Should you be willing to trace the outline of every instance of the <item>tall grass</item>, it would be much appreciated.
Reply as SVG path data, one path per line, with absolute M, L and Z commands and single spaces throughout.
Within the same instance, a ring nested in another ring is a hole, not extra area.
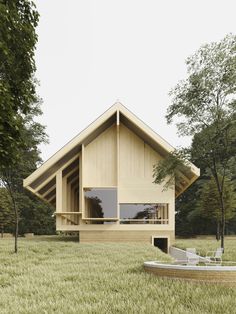
M 99 244 L 81 244 L 76 241 L 62 241 L 58 238 L 43 238 L 39 237 L 32 239 L 19 239 L 19 255 L 12 253 L 12 239 L 0 239 L 0 313 L 20 313 L 24 314 L 31 313 L 67 313 L 151 313 L 177 314 L 194 313 L 235 313 L 236 303 L 236 287 L 189 282 L 184 281 L 158 278 L 143 271 L 143 262 L 149 260 L 168 260 L 169 257 L 150 245 L 136 244 L 119 244 L 115 243 Z

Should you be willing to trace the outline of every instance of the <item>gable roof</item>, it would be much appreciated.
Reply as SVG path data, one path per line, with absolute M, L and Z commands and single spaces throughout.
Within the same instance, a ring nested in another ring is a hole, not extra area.
M 164 157 L 170 152 L 175 149 L 159 135 L 155 132 L 122 104 L 117 102 L 106 111 L 93 122 L 58 151 L 23 181 L 23 185 L 32 192 L 40 197 L 43 197 L 38 191 L 44 187 L 51 181 L 47 180 L 54 175 L 59 168 L 75 160 L 81 150 L 82 144 L 86 145 L 116 121 L 118 123 L 122 122 L 135 133 L 139 136 L 163 157 Z M 176 189 L 177 191 L 176 196 L 180 195 L 183 191 L 197 179 L 200 173 L 199 169 L 191 163 L 189 163 L 190 172 L 186 167 L 187 172 L 182 174 L 183 178 L 183 183 Z M 52 186 L 48 185 L 52 190 Z M 43 185 L 45 181 L 45 186 Z

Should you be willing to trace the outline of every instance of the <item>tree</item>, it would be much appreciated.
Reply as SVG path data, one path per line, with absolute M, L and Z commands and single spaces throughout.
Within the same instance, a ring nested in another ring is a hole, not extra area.
M 37 40 L 35 29 L 38 23 L 39 15 L 33 2 L 29 0 L 6 0 L 0 2 L 0 109 L 1 113 L 0 118 L 0 176 L 1 182 L 7 190 L 11 199 L 15 214 L 15 221 L 16 225 L 15 232 L 15 252 L 17 252 L 17 239 L 18 233 L 19 211 L 17 203 L 17 197 L 20 177 L 19 172 L 22 176 L 21 165 L 25 170 L 30 167 L 27 164 L 27 153 L 35 153 L 34 149 L 31 151 L 30 141 L 41 143 L 38 141 L 41 127 L 40 124 L 34 123 L 30 124 L 29 118 L 31 119 L 40 112 L 38 105 L 39 101 L 36 92 L 36 82 L 34 78 L 35 68 L 34 53 Z
M 33 78 L 35 71 L 34 53 L 37 37 L 35 30 L 38 23 L 38 19 L 39 15 L 35 9 L 35 5 L 30 0 L 6 0 L 0 2 L 0 113 L 0 164 L 1 168 L 9 165 L 17 163 L 18 151 L 19 146 L 25 146 L 21 132 L 24 122 L 24 116 L 32 113 L 34 103 L 38 101 L 35 89 L 35 82 Z
M 221 239 L 220 238 L 221 213 L 221 204 L 219 199 L 219 195 L 215 180 L 212 176 L 212 178 L 206 182 L 201 188 L 200 195 L 200 199 L 198 203 L 199 209 L 199 213 L 200 211 L 202 217 L 215 221 L 217 226 L 216 235 L 217 240 Z M 224 185 L 224 194 L 223 192 L 225 211 L 225 222 L 227 222 L 235 216 L 236 212 L 236 197 L 234 192 L 234 188 L 231 180 L 226 177 Z
M 4 167 L 0 168 L 0 183 L 5 187 L 9 194 L 11 201 L 12 206 L 14 210 L 15 216 L 15 252 L 17 252 L 17 239 L 19 231 L 19 224 L 20 202 L 17 201 L 21 199 L 22 192 L 24 193 L 22 184 L 22 180 L 35 170 L 37 165 L 41 163 L 40 152 L 38 148 L 39 144 L 47 142 L 47 136 L 45 132 L 45 127 L 38 123 L 33 120 L 34 117 L 41 114 L 41 111 L 38 104 L 37 106 L 35 103 L 34 110 L 24 118 L 24 123 L 21 129 L 21 135 L 25 144 L 18 147 L 18 151 L 17 164 L 9 164 Z
M 166 118 L 168 123 L 172 123 L 174 118 L 180 119 L 177 126 L 180 135 L 188 135 L 193 136 L 193 142 L 191 150 L 184 150 L 189 153 L 191 153 L 192 159 L 204 160 L 211 172 L 216 184 L 219 197 L 221 213 L 221 247 L 224 248 L 225 221 L 225 212 L 224 191 L 225 179 L 229 166 L 230 161 L 236 154 L 236 134 L 235 129 L 236 125 L 236 101 L 235 97 L 236 87 L 236 36 L 232 35 L 227 35 L 222 41 L 204 45 L 192 56 L 187 59 L 187 65 L 188 75 L 187 79 L 182 81 L 171 91 L 172 103 L 168 109 Z M 184 158 L 178 159 L 178 152 L 171 153 L 168 158 L 182 161 L 156 166 L 154 174 L 156 183 L 163 182 L 168 174 L 175 175 L 179 167 L 188 166 Z M 158 167 L 162 169 L 162 173 Z

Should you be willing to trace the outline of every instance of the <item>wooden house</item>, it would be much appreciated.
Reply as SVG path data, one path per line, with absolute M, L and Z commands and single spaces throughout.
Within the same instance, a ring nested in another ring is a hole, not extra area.
M 190 169 L 181 174 L 182 180 L 181 184 L 167 190 L 163 190 L 163 185 L 157 185 L 153 183 L 153 167 L 174 148 L 120 103 L 116 103 L 103 114 L 24 180 L 24 186 L 37 196 L 55 206 L 56 224 L 56 230 L 66 232 L 75 231 L 79 232 L 81 242 L 111 241 L 132 241 L 152 243 L 166 251 L 175 236 L 175 199 L 199 177 L 199 169 L 190 163 Z

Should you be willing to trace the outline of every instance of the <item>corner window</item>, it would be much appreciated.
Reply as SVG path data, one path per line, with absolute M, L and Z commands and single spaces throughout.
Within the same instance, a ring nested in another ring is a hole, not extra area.
M 156 204 L 120 204 L 120 223 L 123 224 L 168 224 L 169 222 L 168 204 L 158 203 Z
M 85 202 L 85 218 L 92 219 L 102 219 L 104 220 L 108 218 L 112 219 L 113 218 L 117 218 L 117 189 L 115 188 L 85 188 L 84 190 Z

